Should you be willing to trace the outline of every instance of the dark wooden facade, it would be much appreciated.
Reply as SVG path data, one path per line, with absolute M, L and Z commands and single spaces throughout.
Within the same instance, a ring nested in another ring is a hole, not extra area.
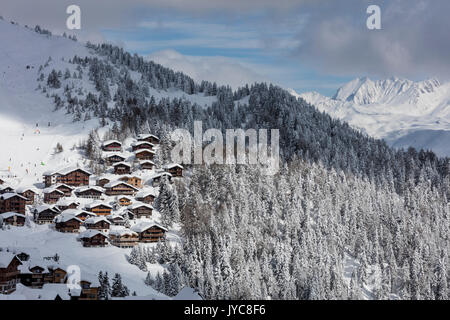
M 120 142 L 116 141 L 110 141 L 112 142 L 108 142 L 102 146 L 103 151 L 121 151 L 122 145 Z
M 12 255 L 8 253 L 4 253 L 0 252 L 0 255 L 9 255 L 6 257 L 2 257 L 5 261 L 12 257 L 8 265 L 0 266 L 0 294 L 9 294 L 15 291 L 18 280 L 19 271 L 18 268 L 21 263 L 17 257 Z
M 55 229 L 60 232 L 67 233 L 74 233 L 79 232 L 80 227 L 81 223 L 78 219 L 74 218 L 64 222 L 56 222 L 55 225 Z
M 142 242 L 147 243 L 151 243 L 165 240 L 165 236 L 166 230 L 161 228 L 160 227 L 155 225 L 156 226 L 152 226 L 141 232 L 136 232 L 138 233 L 139 241 Z
M 87 188 L 89 189 L 80 190 L 76 190 L 75 193 L 77 197 L 82 198 L 94 199 L 98 199 L 102 196 L 103 192 L 99 190 L 92 188 Z
M 35 202 L 36 194 L 33 190 L 29 189 L 27 189 L 22 192 L 21 192 L 18 194 L 26 198 L 27 200 L 25 201 L 27 205 L 33 205 Z
M 89 185 L 89 181 L 90 173 L 80 169 L 76 169 L 66 174 L 55 173 L 44 176 L 45 186 L 48 187 L 54 184 L 66 184 L 70 186 L 77 186 Z
M 136 151 L 135 155 L 137 159 L 142 160 L 153 160 L 154 158 L 154 152 L 151 151 L 147 149 L 141 149 L 143 150 Z
M 108 244 L 106 240 L 107 240 L 107 236 L 101 233 L 99 233 L 91 237 L 81 237 L 81 240 L 84 247 L 102 247 L 107 245 Z
M 151 143 L 146 141 L 141 141 L 137 143 L 136 142 L 133 146 L 132 144 L 132 151 L 135 151 L 145 149 L 152 150 L 154 146 L 155 145 Z
M 144 217 L 149 218 L 152 216 L 152 208 L 150 208 L 145 205 L 136 205 L 136 207 L 134 208 L 129 208 L 128 210 L 132 212 L 135 216 L 135 218 L 140 218 Z
M 8 216 L 10 217 L 4 217 L 3 215 L 3 224 L 8 225 L 21 227 L 25 225 L 25 220 L 26 220 L 25 216 L 21 214 L 11 213 L 12 214 Z M 1 218 L 1 214 L 0 216 Z
M 61 191 L 57 189 L 53 189 L 55 190 L 49 191 L 44 193 L 44 202 L 48 204 L 55 204 L 59 201 L 58 200 L 64 197 L 64 192 Z
M 131 186 L 126 184 L 127 183 L 120 183 L 113 186 L 107 187 L 109 186 L 105 186 L 106 191 L 106 195 L 110 196 L 119 195 L 133 195 L 135 194 L 137 190 Z
M 51 208 L 48 208 L 40 212 L 35 212 L 34 217 L 35 223 L 40 224 L 47 224 L 52 223 L 54 219 L 59 213 L 60 212 L 56 210 Z
M 131 166 L 125 163 L 119 162 L 121 163 L 118 163 L 114 164 L 114 173 L 118 175 L 129 174 L 131 173 Z
M 25 214 L 26 198 L 18 194 L 14 194 L 6 193 L 2 195 L 0 195 L 0 213 L 7 212 L 15 212 L 23 214 Z

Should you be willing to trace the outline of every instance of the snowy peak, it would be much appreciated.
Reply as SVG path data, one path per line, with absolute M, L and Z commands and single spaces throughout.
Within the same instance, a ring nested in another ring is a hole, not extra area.
M 442 84 L 436 79 L 432 79 L 419 82 L 415 82 L 405 79 L 393 78 L 374 81 L 366 77 L 367 78 L 358 78 L 346 84 L 339 89 L 333 98 L 335 100 L 352 102 L 358 105 L 365 105 L 379 103 L 389 103 L 391 102 L 417 104 L 421 95 L 432 93 Z

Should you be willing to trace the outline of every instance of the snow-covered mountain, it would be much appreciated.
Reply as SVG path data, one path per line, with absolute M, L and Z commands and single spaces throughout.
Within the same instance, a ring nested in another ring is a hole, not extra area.
M 341 87 L 332 98 L 324 96 L 316 92 L 298 94 L 291 90 L 292 94 L 305 100 L 314 105 L 320 110 L 328 113 L 332 116 L 349 122 L 352 126 L 356 127 L 377 138 L 382 138 L 395 147 L 407 147 L 412 146 L 418 148 L 431 149 L 441 156 L 450 155 L 450 104 L 450 83 L 441 83 L 435 79 L 417 82 L 404 79 L 394 78 L 374 81 L 368 78 L 358 78 Z

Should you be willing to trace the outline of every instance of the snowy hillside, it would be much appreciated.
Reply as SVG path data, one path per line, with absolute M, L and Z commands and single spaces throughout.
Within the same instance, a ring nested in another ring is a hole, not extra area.
M 37 33 L 33 30 L 29 29 L 0 20 L 0 43 L 9 43 L 0 47 L 0 134 L 3 151 L 0 155 L 0 177 L 7 178 L 13 176 L 17 178 L 12 182 L 22 185 L 31 185 L 41 182 L 43 173 L 47 168 L 57 166 L 82 164 L 82 158 L 77 154 L 69 150 L 86 137 L 90 130 L 99 127 L 99 121 L 92 116 L 91 120 L 83 119 L 77 122 L 73 121 L 74 116 L 66 114 L 66 110 L 62 109 L 55 111 L 55 101 L 38 87 L 45 82 L 51 70 L 63 71 L 68 69 L 72 72 L 76 71 L 74 65 L 67 62 L 75 56 L 84 57 L 91 57 L 95 55 L 82 44 L 60 36 L 50 36 Z M 216 98 L 212 96 L 189 95 L 177 89 L 159 90 L 149 88 L 150 94 L 157 100 L 167 97 L 171 99 L 176 98 L 185 99 L 202 106 L 211 104 Z M 62 88 L 46 93 L 51 94 L 64 93 L 64 84 L 77 89 L 77 93 L 95 92 L 95 86 L 87 76 L 82 79 L 72 79 L 62 80 Z M 54 156 L 53 151 L 57 144 L 61 144 L 65 152 Z M 45 81 L 38 82 L 38 78 L 41 73 L 45 76 Z M 100 133 L 104 132 L 108 128 L 103 128 Z M 133 72 L 131 76 L 138 77 Z
M 62 87 L 51 92 L 43 90 L 43 86 L 52 70 L 70 70 L 71 74 L 78 70 L 68 61 L 75 56 L 84 57 L 92 57 L 96 55 L 83 44 L 61 36 L 40 34 L 31 29 L 0 20 L 0 43 L 5 44 L 0 46 L 0 141 L 2 148 L 0 155 L 0 178 L 13 188 L 30 187 L 39 190 L 40 202 L 42 199 L 43 173 L 65 167 L 87 166 L 88 160 L 74 147 L 87 138 L 92 129 L 97 129 L 100 137 L 111 128 L 112 124 L 101 127 L 98 118 L 94 117 L 74 121 L 74 116 L 62 108 L 56 110 L 52 93 L 64 93 L 64 86 L 75 88 L 80 95 L 85 95 L 89 91 L 95 91 L 95 86 L 87 76 L 82 79 L 73 77 L 61 79 Z M 95 282 L 99 270 L 107 271 L 111 274 L 118 272 L 123 276 L 124 281 L 131 291 L 148 299 L 165 299 L 169 298 L 144 283 L 147 274 L 128 262 L 126 256 L 130 254 L 131 249 L 123 249 L 112 246 L 105 248 L 87 249 L 82 247 L 74 234 L 63 234 L 56 232 L 47 225 L 39 225 L 32 223 L 27 227 L 13 227 L 0 231 L 0 247 L 38 248 L 42 256 L 51 255 L 58 251 L 63 267 L 74 264 L 81 266 L 84 279 Z M 209 105 L 217 98 L 213 96 L 189 95 L 178 89 L 158 90 L 149 87 L 150 94 L 158 101 L 163 98 L 176 98 L 188 100 L 202 106 Z M 160 264 L 148 265 L 148 270 L 154 273 L 165 269 Z M 27 219 L 32 219 L 31 207 L 27 207 Z M 54 152 L 58 143 L 62 146 L 61 152 Z M 39 79 L 40 74 L 45 74 L 45 81 Z
M 412 146 L 418 148 L 431 149 L 441 156 L 450 155 L 450 144 L 443 137 L 448 137 L 450 130 L 450 83 L 441 84 L 438 80 L 434 79 L 418 82 L 403 79 L 393 78 L 385 80 L 373 81 L 367 78 L 354 80 L 341 87 L 332 98 L 324 96 L 315 92 L 304 93 L 299 95 L 293 91 L 290 92 L 314 105 L 321 111 L 327 112 L 332 116 L 343 120 L 377 138 L 384 138 L 387 142 L 396 147 L 405 147 Z

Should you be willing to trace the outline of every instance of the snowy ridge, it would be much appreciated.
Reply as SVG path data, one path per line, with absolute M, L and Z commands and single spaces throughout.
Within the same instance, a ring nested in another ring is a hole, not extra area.
M 450 129 L 450 83 L 440 83 L 437 79 L 433 79 L 417 82 L 395 78 L 374 81 L 368 78 L 354 79 L 340 88 L 332 98 L 324 96 L 316 92 L 298 94 L 290 89 L 291 94 L 306 101 L 315 106 L 320 110 L 349 123 L 354 127 L 362 130 L 373 137 L 385 139 L 391 145 L 397 147 L 405 147 L 412 146 L 418 148 L 431 149 L 440 156 L 450 156 L 450 144 L 433 138 L 440 136 L 446 136 Z

